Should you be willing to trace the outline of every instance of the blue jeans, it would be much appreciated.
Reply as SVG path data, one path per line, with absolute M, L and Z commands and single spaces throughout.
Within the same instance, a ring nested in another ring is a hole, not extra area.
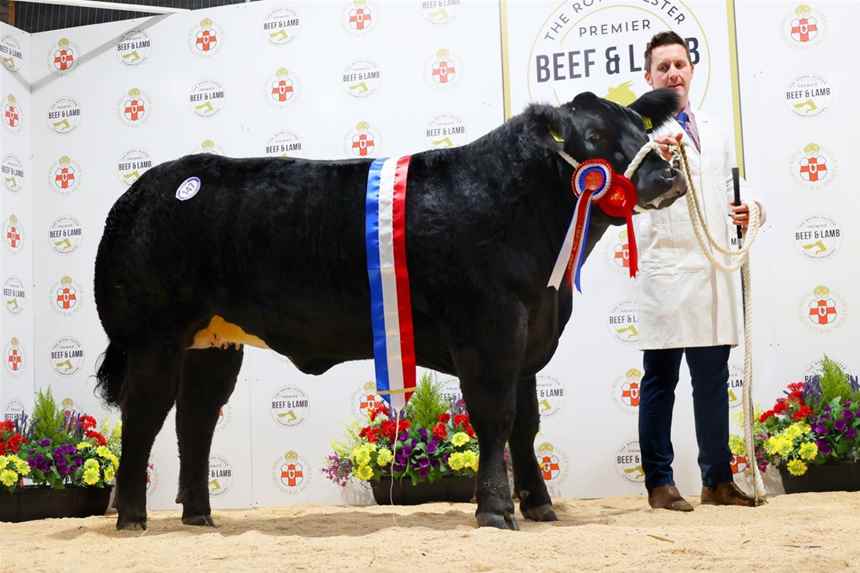
M 646 486 L 649 490 L 662 485 L 674 485 L 673 474 L 671 465 L 674 457 L 671 435 L 672 416 L 681 358 L 685 353 L 692 380 L 695 427 L 699 451 L 698 462 L 701 470 L 702 484 L 709 487 L 732 480 L 731 455 L 728 444 L 729 434 L 729 408 L 727 391 L 729 346 L 644 350 L 644 374 L 640 391 L 639 418 L 639 438 Z

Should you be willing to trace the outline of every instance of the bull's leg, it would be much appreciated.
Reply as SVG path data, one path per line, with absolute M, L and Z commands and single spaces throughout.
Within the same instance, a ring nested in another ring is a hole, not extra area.
M 146 530 L 146 468 L 154 440 L 175 400 L 183 353 L 178 345 L 150 344 L 128 350 L 128 368 L 121 408 L 122 414 L 122 455 L 117 477 L 117 504 L 118 512 L 117 529 Z
M 552 503 L 534 451 L 534 440 L 539 430 L 540 417 L 536 391 L 536 376 L 529 376 L 520 380 L 517 388 L 516 415 L 511 436 L 509 440 L 513 465 L 515 490 L 519 495 L 521 513 L 525 518 L 537 521 L 556 521 L 557 518 L 552 508 Z
M 183 504 L 182 522 L 187 525 L 215 526 L 211 516 L 208 482 L 209 471 L 208 462 L 214 430 L 217 423 L 221 407 L 226 404 L 235 386 L 243 357 L 243 348 L 195 350 L 187 352 L 177 400 L 177 432 L 180 461 L 179 488 L 176 502 Z

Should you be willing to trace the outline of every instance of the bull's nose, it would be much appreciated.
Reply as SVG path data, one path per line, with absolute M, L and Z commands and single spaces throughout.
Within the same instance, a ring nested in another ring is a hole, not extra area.
M 670 184 L 674 181 L 678 174 L 677 170 L 671 167 L 667 167 L 660 172 L 659 177 L 660 180 L 665 183 Z

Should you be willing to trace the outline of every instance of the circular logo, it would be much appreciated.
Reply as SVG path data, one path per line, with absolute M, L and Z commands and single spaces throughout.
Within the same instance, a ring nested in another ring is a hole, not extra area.
M 17 39 L 11 36 L 4 36 L 0 41 L 0 61 L 7 70 L 14 72 L 22 68 L 23 62 L 23 55 L 20 44 Z
M 132 150 L 125 153 L 119 160 L 117 166 L 117 172 L 119 177 L 123 184 L 127 187 L 134 183 L 142 174 L 152 167 L 152 160 L 146 152 L 141 150 Z
M 427 79 L 431 86 L 441 89 L 449 88 L 457 83 L 462 74 L 462 65 L 449 49 L 440 49 L 427 61 L 425 74 Z
M 309 401 L 306 394 L 300 389 L 293 387 L 283 387 L 274 395 L 271 401 L 271 414 L 274 421 L 279 425 L 289 427 L 297 426 L 306 418 L 309 408 Z
M 350 95 L 357 98 L 361 98 L 369 96 L 377 90 L 381 82 L 381 70 L 375 63 L 368 61 L 356 61 L 344 70 L 341 79 L 342 84 L 346 92 Z
M 210 495 L 216 496 L 225 494 L 231 488 L 233 477 L 233 471 L 231 465 L 226 459 L 216 456 L 209 457 L 209 476 L 208 487 Z
M 6 344 L 4 355 L 4 363 L 6 368 L 11 374 L 16 375 L 20 374 L 24 369 L 26 365 L 24 350 L 17 337 L 12 337 L 7 345 Z
M 71 217 L 62 217 L 55 220 L 52 224 L 49 230 L 49 239 L 53 248 L 57 253 L 66 254 L 73 252 L 79 246 L 82 236 L 82 227 L 78 221 Z
M 219 49 L 222 43 L 222 33 L 219 27 L 209 18 L 204 18 L 199 25 L 192 29 L 189 35 L 189 43 L 192 53 L 199 56 L 208 57 L 214 55 Z
M 632 2 L 625 0 L 603 0 L 598 2 L 558 3 L 535 35 L 530 55 L 527 77 L 520 80 L 527 83 L 530 101 L 542 101 L 559 105 L 567 102 L 583 90 L 583 80 L 594 93 L 623 105 L 629 105 L 640 95 L 651 90 L 644 77 L 644 54 L 647 43 L 656 31 L 663 29 L 674 31 L 686 40 L 696 77 L 691 98 L 697 108 L 701 106 L 707 94 L 711 78 L 711 54 L 707 36 L 701 25 L 702 19 L 684 3 Z
M 638 440 L 625 442 L 622 446 L 616 453 L 615 463 L 618 474 L 626 480 L 635 483 L 644 483 L 645 479 L 645 473 L 642 464 L 640 448 Z
M 55 162 L 51 168 L 50 175 L 51 183 L 54 190 L 63 195 L 70 193 L 78 188 L 81 176 L 81 170 L 77 163 L 67 156 L 63 156 Z
M 158 482 L 158 474 L 157 469 L 154 463 L 148 461 L 146 469 L 146 494 L 149 495 L 153 494 L 157 490 Z
M 5 245 L 12 253 L 16 253 L 23 249 L 24 235 L 23 228 L 16 216 L 12 213 L 5 223 L 3 232 Z
M 133 127 L 137 127 L 143 124 L 150 114 L 151 110 L 149 100 L 141 90 L 137 88 L 131 88 L 128 92 L 122 99 L 120 103 L 119 110 L 122 121 L 127 125 Z
M 223 106 L 225 96 L 223 88 L 217 83 L 213 81 L 204 81 L 194 85 L 191 90 L 189 97 L 189 101 L 192 111 L 197 115 L 201 117 L 211 117 L 221 110 Z
M 623 272 L 624 276 L 629 276 L 629 269 L 630 265 L 629 256 L 628 236 L 626 228 L 617 232 L 617 238 L 613 241 L 609 241 L 609 247 L 607 251 L 608 256 L 607 260 L 609 261 L 611 267 L 619 272 Z
M 10 420 L 14 422 L 23 418 L 25 413 L 24 405 L 20 402 L 16 400 L 12 400 L 6 404 L 3 414 L 3 420 Z
M 561 405 L 564 400 L 565 392 L 563 385 L 557 380 L 551 377 L 539 374 L 536 378 L 536 389 L 539 412 L 541 416 L 550 416 L 556 413 L 561 409 Z
M 84 361 L 84 351 L 81 345 L 77 340 L 70 338 L 62 338 L 55 343 L 51 350 L 51 361 L 54 371 L 61 375 L 66 376 L 75 374 L 80 368 Z
M 838 251 L 841 243 L 841 230 L 838 224 L 826 217 L 816 216 L 804 220 L 794 233 L 795 243 L 799 252 L 809 258 L 816 259 L 824 259 Z
M 283 45 L 288 43 L 299 33 L 301 26 L 301 21 L 294 11 L 284 8 L 271 12 L 265 19 L 263 25 L 263 29 L 269 42 L 275 45 Z
M 4 186 L 10 191 L 15 192 L 19 191 L 23 187 L 24 181 L 24 175 L 23 166 L 18 158 L 13 155 L 7 155 L 3 160 L 0 166 L 0 173 L 2 173 L 3 181 Z
M 229 426 L 229 424 L 232 418 L 232 408 L 228 402 L 219 409 L 219 413 L 215 428 L 216 431 L 224 428 Z
M 802 47 L 810 46 L 818 43 L 823 36 L 824 28 L 824 20 L 821 14 L 810 6 L 806 4 L 800 4 L 793 11 L 785 20 L 783 25 L 783 29 L 785 36 L 792 45 Z
M 77 310 L 80 305 L 81 299 L 81 292 L 79 287 L 70 276 L 63 276 L 53 287 L 51 293 L 51 300 L 53 307 L 66 316 L 70 315 Z
M 610 331 L 619 341 L 633 343 L 639 341 L 639 334 L 638 325 L 639 321 L 638 314 L 638 308 L 635 302 L 631 301 L 624 301 L 617 305 L 610 311 L 608 319 L 608 324 Z
M 381 403 L 383 402 L 383 398 L 376 393 L 376 386 L 374 381 L 368 381 L 362 385 L 353 395 L 353 402 L 360 416 L 364 417 Z
M 344 25 L 348 31 L 357 35 L 361 35 L 367 33 L 373 28 L 376 21 L 375 14 L 375 10 L 372 5 L 365 0 L 354 0 L 345 10 L 343 19 Z
M 12 276 L 7 279 L 3 285 L 3 299 L 6 310 L 13 314 L 19 314 L 23 309 L 25 304 L 26 298 L 23 281 L 16 276 Z
M 727 381 L 727 389 L 730 409 L 735 409 L 741 407 L 743 403 L 744 373 L 742 368 L 735 365 L 729 365 L 729 378 Z
M 290 450 L 276 460 L 273 467 L 273 476 L 279 488 L 289 494 L 298 494 L 305 488 L 311 474 L 310 468 L 301 456 L 297 452 Z
M 381 140 L 379 135 L 376 131 L 372 130 L 367 122 L 363 121 L 356 124 L 354 129 L 347 133 L 345 140 L 345 153 L 352 157 L 362 158 L 367 157 L 374 157 L 378 152 Z
M 632 414 L 637 414 L 640 401 L 641 382 L 643 374 L 641 370 L 637 368 L 629 368 L 624 375 L 616 379 L 613 385 L 613 395 L 616 403 L 626 412 Z
M 14 133 L 20 132 L 23 120 L 23 114 L 15 96 L 9 93 L 4 103 L 3 124 L 9 130 Z
M 286 68 L 279 68 L 273 76 L 269 80 L 267 86 L 267 95 L 269 102 L 277 108 L 284 108 L 296 97 L 298 85 L 295 75 L 290 73 Z
M 805 323 L 819 332 L 829 332 L 844 322 L 845 308 L 844 303 L 828 287 L 820 285 L 816 287 L 812 293 L 806 297 L 801 309 Z
M 561 450 L 548 441 L 542 441 L 536 448 L 536 456 L 539 468 L 543 478 L 547 485 L 551 484 L 557 485 L 565 480 L 567 473 L 567 460 Z
M 49 55 L 49 62 L 53 70 L 58 73 L 63 74 L 70 72 L 74 68 L 77 61 L 79 52 L 76 46 L 68 38 L 60 38 L 57 43 L 52 49 Z
M 801 116 L 813 116 L 817 115 L 829 107 L 832 96 L 832 90 L 829 84 L 823 78 L 813 75 L 806 75 L 798 78 L 788 87 L 785 93 L 785 98 L 792 111 Z
M 265 155 L 272 157 L 300 157 L 302 153 L 302 143 L 298 136 L 288 131 L 282 131 L 275 134 L 268 142 L 265 149 Z
M 151 47 L 151 41 L 147 34 L 143 31 L 137 30 L 132 30 L 122 36 L 117 44 L 117 54 L 120 60 L 123 64 L 132 66 L 140 64 L 146 60 L 149 54 Z
M 833 180 L 836 169 L 836 163 L 833 157 L 818 144 L 809 143 L 799 153 L 795 155 L 790 166 L 793 176 L 806 187 L 813 189 L 820 189 Z
M 178 188 L 175 195 L 178 200 L 183 201 L 193 198 L 198 193 L 202 186 L 201 181 L 198 177 L 190 177 L 183 182 Z
M 425 19 L 433 24 L 446 24 L 453 20 L 455 15 L 456 7 L 460 5 L 461 0 L 425 0 L 421 2 L 422 10 Z
M 51 106 L 48 113 L 48 121 L 49 125 L 56 133 L 65 134 L 74 130 L 80 122 L 81 116 L 81 109 L 74 99 L 63 97 L 55 101 Z
M 435 149 L 449 148 L 463 145 L 467 143 L 466 127 L 463 121 L 457 117 L 452 115 L 441 115 L 433 118 L 425 131 L 425 135 L 428 146 Z

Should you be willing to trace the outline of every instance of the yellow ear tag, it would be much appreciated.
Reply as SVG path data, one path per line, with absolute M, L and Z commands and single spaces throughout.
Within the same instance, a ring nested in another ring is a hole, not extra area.
M 550 131 L 550 135 L 551 135 L 555 142 L 562 144 L 565 142 L 564 138 L 563 138 L 555 131 L 551 129 Z
M 645 129 L 649 131 L 653 129 L 653 125 L 652 121 L 649 117 L 645 116 L 642 116 L 643 126 L 644 124 Z

